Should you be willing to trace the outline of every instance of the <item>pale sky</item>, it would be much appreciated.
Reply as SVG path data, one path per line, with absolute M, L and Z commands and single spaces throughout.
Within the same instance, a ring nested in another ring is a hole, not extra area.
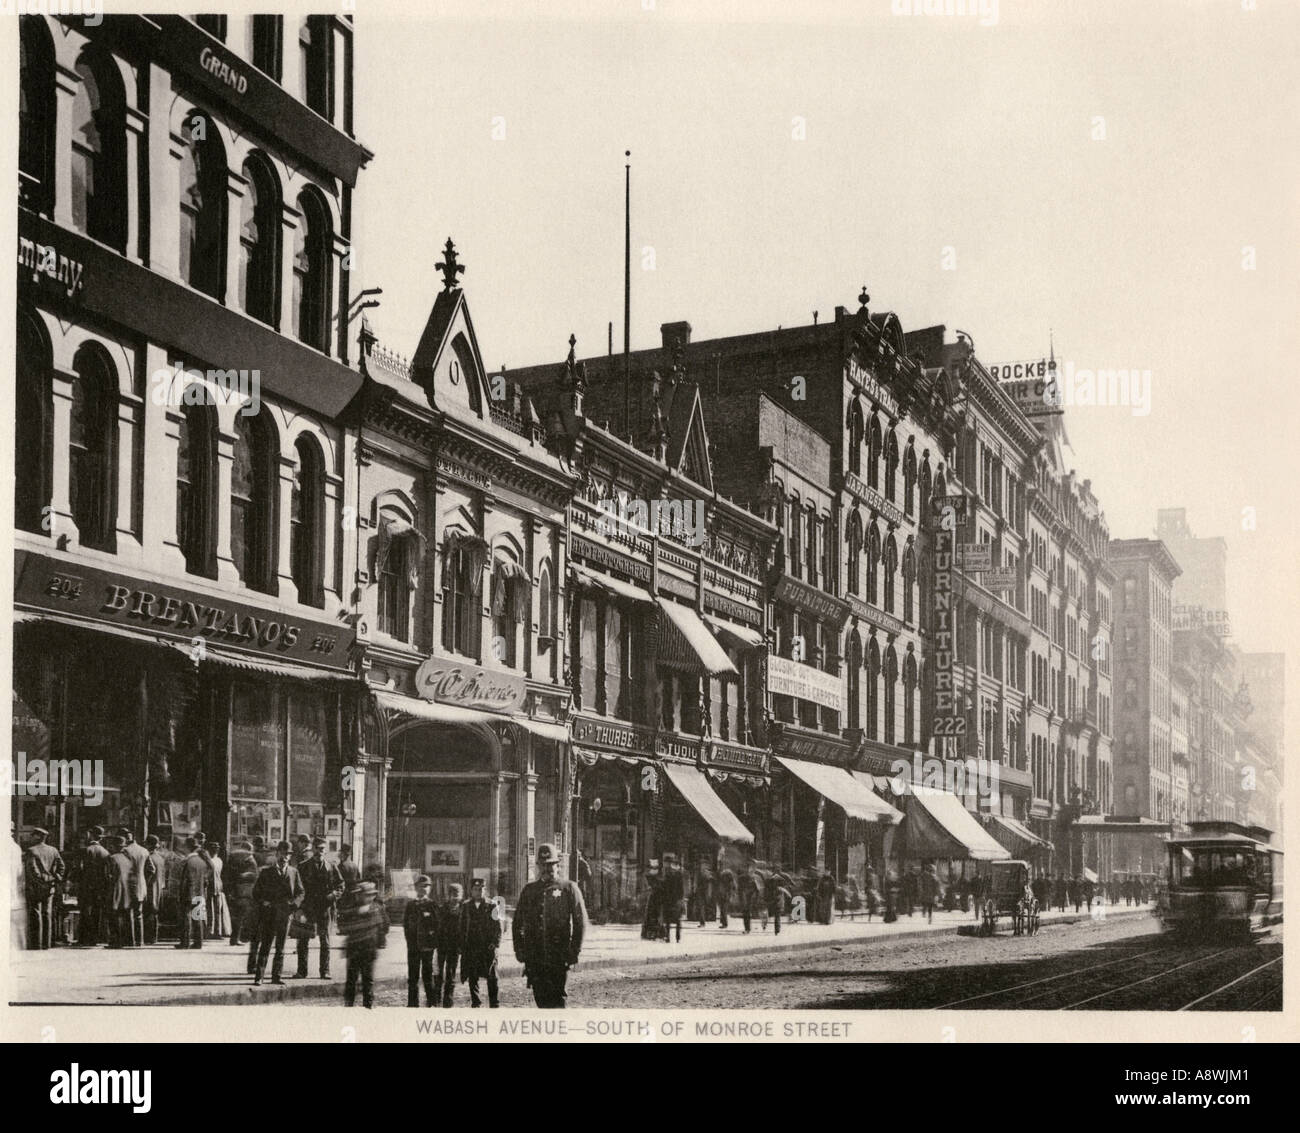
M 1179 2 L 1001 0 L 993 27 L 974 16 L 892 15 L 902 0 L 722 4 L 656 1 L 384 4 L 362 0 L 357 13 L 357 134 L 376 154 L 356 195 L 358 285 L 385 288 L 372 322 L 385 343 L 410 355 L 441 281 L 432 268 L 450 234 L 468 267 L 462 278 L 488 369 L 563 360 L 571 330 L 582 354 L 604 351 L 609 320 L 622 343 L 623 150 L 632 149 L 633 348 L 657 345 L 661 322 L 688 319 L 697 339 L 828 319 L 867 283 L 873 309 L 895 309 L 907 331 L 938 323 L 968 331 L 986 364 L 1043 356 L 1052 327 L 1059 363 L 1077 368 L 1150 370 L 1150 414 L 1135 417 L 1131 407 L 1071 407 L 1066 426 L 1117 538 L 1153 535 L 1157 507 L 1186 505 L 1194 532 L 1227 537 L 1233 638 L 1243 649 L 1288 651 L 1296 625 L 1296 542 L 1287 456 L 1297 417 L 1297 203 L 1300 4 L 1284 0 Z M 1291 717 L 1300 706 L 1300 655 L 1291 654 Z

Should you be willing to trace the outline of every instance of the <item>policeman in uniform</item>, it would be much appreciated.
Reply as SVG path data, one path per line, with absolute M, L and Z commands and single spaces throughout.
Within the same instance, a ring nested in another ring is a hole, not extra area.
M 520 895 L 513 924 L 513 944 L 516 960 L 523 964 L 527 985 L 532 987 L 536 1004 L 540 1008 L 561 1008 L 565 1007 L 567 970 L 578 963 L 586 922 L 586 912 L 581 892 L 575 883 L 558 877 L 558 852 L 553 844 L 542 844 L 536 858 L 541 877 L 526 885 Z

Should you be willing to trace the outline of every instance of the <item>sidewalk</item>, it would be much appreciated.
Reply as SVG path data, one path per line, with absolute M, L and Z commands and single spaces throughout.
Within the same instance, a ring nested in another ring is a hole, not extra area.
M 206 941 L 202 950 L 178 950 L 169 942 L 139 949 L 61 948 L 12 954 L 11 965 L 11 1002 L 18 1004 L 229 1004 L 341 997 L 345 960 L 337 948 L 332 962 L 333 982 L 317 979 L 319 946 L 312 942 L 308 980 L 290 979 L 296 968 L 292 941 L 287 941 L 284 986 L 264 984 L 255 988 L 246 972 L 247 947 L 234 948 L 225 940 Z M 626 967 L 691 959 L 800 950 L 835 944 L 958 933 L 960 927 L 978 923 L 972 913 L 936 912 L 931 925 L 918 913 L 886 926 L 878 917 L 839 918 L 831 925 L 783 923 L 779 937 L 756 921 L 750 934 L 745 935 L 739 918 L 733 918 L 728 929 L 684 923 L 681 944 L 642 940 L 638 925 L 589 925 L 579 969 Z M 401 924 L 390 929 L 388 947 L 378 954 L 375 983 L 397 982 L 405 986 L 406 966 Z M 1105 906 L 1105 919 L 1151 917 L 1154 904 L 1133 907 Z M 1086 909 L 1078 913 L 1044 912 L 1042 925 L 1066 925 L 1091 920 Z M 520 969 L 511 952 L 507 925 L 500 955 L 501 976 L 516 976 Z M 1011 936 L 1010 919 L 1002 918 L 998 933 Z

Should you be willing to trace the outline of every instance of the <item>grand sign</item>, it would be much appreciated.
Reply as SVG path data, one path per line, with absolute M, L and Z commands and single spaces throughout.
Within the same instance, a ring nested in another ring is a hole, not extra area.
M 776 655 L 767 657 L 767 687 L 769 692 L 812 702 L 840 713 L 843 709 L 843 690 L 840 676 Z
M 418 667 L 414 676 L 415 694 L 424 699 L 457 706 L 501 712 L 510 712 L 522 709 L 528 687 L 523 679 L 507 673 L 492 671 L 431 656 Z
M 195 659 L 202 661 L 207 644 L 225 646 L 273 658 L 349 670 L 353 630 L 338 624 L 312 621 L 279 611 L 268 611 L 239 602 L 195 593 L 162 582 L 144 581 L 33 552 L 16 551 L 14 605 L 141 630 L 142 640 L 161 637 L 189 646 Z

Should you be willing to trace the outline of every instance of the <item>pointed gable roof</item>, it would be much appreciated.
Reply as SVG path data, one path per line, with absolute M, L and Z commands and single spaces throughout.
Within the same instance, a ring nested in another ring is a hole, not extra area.
M 712 493 L 714 488 L 707 433 L 705 429 L 703 409 L 698 387 L 693 383 L 683 382 L 676 387 L 668 411 L 669 448 L 667 454 L 667 462 L 670 468 L 686 476 Z
M 411 363 L 412 378 L 424 388 L 430 404 L 442 410 L 449 407 L 445 389 L 441 404 L 438 398 L 438 378 L 453 353 L 461 368 L 461 380 L 467 389 L 471 382 L 477 391 L 478 417 L 489 396 L 486 375 L 464 291 L 458 287 L 438 293 Z M 470 406 L 475 403 L 471 394 Z

